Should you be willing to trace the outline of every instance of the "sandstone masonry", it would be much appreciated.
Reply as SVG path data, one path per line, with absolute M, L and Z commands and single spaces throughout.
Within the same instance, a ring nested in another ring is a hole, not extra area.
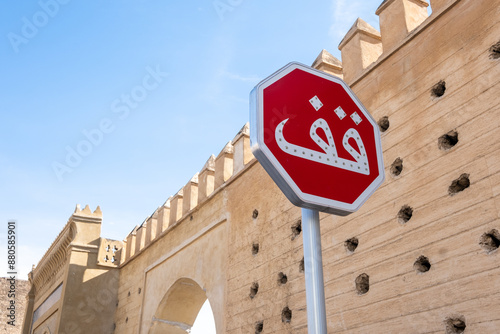
M 500 0 L 431 0 L 432 15 L 427 14 L 428 2 L 421 0 L 384 0 L 376 12 L 380 19 L 380 32 L 359 18 L 340 43 L 342 62 L 323 49 L 312 66 L 345 79 L 380 125 L 387 180 L 358 212 L 345 217 L 320 214 L 321 221 L 328 333 L 495 333 L 500 331 L 500 270 L 499 264 L 500 226 L 500 93 Z M 23 333 L 117 333 L 124 334 L 187 333 L 205 299 L 210 301 L 218 333 L 307 333 L 304 270 L 299 208 L 290 204 L 251 154 L 248 124 L 216 155 L 212 155 L 196 175 L 120 242 L 100 237 L 101 211 L 77 208 L 53 244 L 30 275 L 31 284 Z

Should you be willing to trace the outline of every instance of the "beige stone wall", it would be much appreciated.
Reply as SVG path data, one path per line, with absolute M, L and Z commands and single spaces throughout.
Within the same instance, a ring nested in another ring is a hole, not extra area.
M 497 241 L 494 230 L 500 230 L 498 118 L 500 68 L 498 59 L 492 59 L 490 47 L 500 41 L 499 0 L 435 2 L 432 15 L 426 18 L 424 1 L 393 0 L 384 2 L 376 14 L 383 16 L 381 42 L 376 40 L 377 33 L 362 21 L 357 21 L 341 45 L 346 56 L 352 56 L 353 62 L 343 63 L 343 76 L 377 121 L 387 116 L 390 126 L 382 135 L 387 180 L 360 211 L 347 217 L 338 217 L 321 214 L 328 331 L 339 333 L 452 333 L 451 325 L 459 332 L 463 321 L 468 333 L 495 333 L 500 324 L 498 251 L 489 252 Z M 289 203 L 258 163 L 251 162 L 234 169 L 237 173 L 231 177 L 217 170 L 223 163 L 214 165 L 219 176 L 214 194 L 193 210 L 184 210 L 183 218 L 175 217 L 175 227 L 167 230 L 156 240 L 122 264 L 116 320 L 118 333 L 147 333 L 153 314 L 170 287 L 179 277 L 193 278 L 207 293 L 214 309 L 219 333 L 279 333 L 307 333 L 300 210 Z M 314 64 L 319 67 L 341 69 L 339 63 L 322 54 Z M 381 45 L 376 53 L 361 42 L 366 35 Z M 440 82 L 444 82 L 444 94 L 439 97 L 431 90 Z M 356 287 L 357 277 L 368 277 L 369 286 Z M 446 147 L 446 140 L 454 136 L 458 132 L 458 142 L 452 147 Z M 407 16 L 396 21 L 394 15 Z M 209 232 L 200 232 L 216 224 Z M 213 276 L 217 270 L 220 280 Z
M 65 287 L 60 310 L 60 317 L 58 329 L 60 334 L 74 334 L 95 333 L 110 334 L 114 332 L 114 322 L 113 320 L 117 302 L 118 278 L 119 274 L 117 269 L 101 268 L 96 265 L 97 261 L 96 254 L 82 249 L 72 251 L 69 265 L 67 269 L 67 276 L 65 282 Z
M 36 267 L 29 274 L 30 282 L 28 299 L 22 333 L 27 334 L 33 333 L 38 334 L 50 333 L 55 334 L 76 334 L 89 333 L 110 334 L 114 332 L 114 317 L 117 299 L 119 268 L 122 244 L 118 241 L 104 239 L 100 238 L 100 231 L 102 220 L 102 215 L 99 206 L 93 213 L 87 205 L 82 211 L 78 205 L 75 211 Z
M 228 299 L 227 307 L 228 333 L 253 333 L 257 322 L 263 321 L 264 332 L 293 332 L 304 326 L 306 317 L 304 292 L 305 286 L 304 275 L 300 265 L 303 257 L 302 246 L 302 235 L 299 234 L 301 213 L 300 209 L 291 205 L 260 165 L 257 164 L 232 185 L 228 205 L 233 221 L 230 244 L 229 271 L 227 287 Z M 288 307 L 292 312 L 292 321 L 284 324 L 281 319 L 282 310 Z M 254 297 L 250 297 L 252 286 L 254 290 L 258 283 L 258 290 Z M 286 275 L 286 280 L 280 274 Z
M 494 229 L 500 230 L 498 196 L 498 124 L 494 120 L 498 118 L 500 65 L 490 57 L 489 47 L 498 42 L 500 29 L 498 22 L 499 1 L 462 1 L 427 26 L 393 54 L 388 55 L 351 86 L 376 119 L 388 115 L 391 127 L 382 135 L 384 155 L 388 173 L 386 182 L 356 215 L 340 219 L 331 219 L 331 231 L 324 231 L 324 249 L 325 263 L 325 274 L 329 328 L 337 332 L 369 333 L 444 332 L 446 318 L 464 317 L 469 333 L 492 333 L 498 331 L 499 306 L 496 302 L 500 285 L 498 266 L 498 252 L 489 254 L 479 245 L 482 235 Z M 364 296 L 355 295 L 354 280 L 361 272 L 370 275 L 370 291 Z M 452 130 L 457 130 L 459 142 L 448 151 L 438 149 L 438 138 Z M 450 197 L 449 186 L 463 173 L 469 174 L 470 187 Z M 422 255 L 429 259 L 431 267 L 427 273 L 417 273 L 412 264 Z M 406 224 L 399 223 L 395 216 L 404 205 L 413 207 L 413 215 Z M 342 241 L 352 237 L 359 238 L 359 245 L 352 256 L 344 251 Z M 403 172 L 397 177 L 390 176 L 390 166 L 399 156 L 403 161 Z M 440 98 L 431 96 L 431 88 L 441 80 L 445 81 L 446 91 Z
M 189 212 L 185 219 L 170 228 L 164 236 L 157 239 L 142 252 L 127 262 L 121 269 L 118 296 L 118 306 L 115 318 L 117 333 L 138 333 L 141 327 L 141 333 L 147 333 L 151 326 L 153 317 L 158 318 L 160 304 L 170 287 L 180 278 L 188 278 L 193 280 L 205 291 L 215 315 L 216 325 L 223 333 L 225 326 L 225 308 L 226 298 L 225 293 L 228 247 L 227 243 L 229 228 L 227 221 L 229 216 L 222 206 L 226 195 L 220 191 L 212 195 L 210 202 Z
M 381 25 L 381 33 L 358 18 L 339 46 L 345 61 L 340 62 L 323 49 L 313 66 L 344 78 L 383 129 L 382 140 L 387 180 L 358 212 L 343 218 L 321 213 L 322 238 L 328 333 L 462 333 L 496 333 L 500 324 L 500 275 L 498 246 L 500 242 L 500 136 L 498 132 L 500 113 L 500 0 L 431 0 L 432 14 L 427 18 L 426 2 L 421 0 L 385 0 L 377 11 Z M 31 276 L 39 288 L 32 301 L 35 309 L 62 280 L 67 285 L 60 304 L 53 307 L 61 310 L 59 326 L 66 326 L 76 319 L 89 332 L 131 334 L 186 333 L 206 297 L 211 303 L 218 333 L 307 333 L 305 288 L 300 209 L 291 205 L 250 153 L 247 125 L 216 155 L 209 158 L 205 166 L 176 194 L 171 197 L 121 242 L 100 238 L 100 209 L 93 213 L 87 207 L 72 216 L 76 233 L 62 233 L 55 243 L 68 248 L 67 258 L 57 253 L 53 245 Z M 48 275 L 53 267 L 56 275 Z
M 8 298 L 8 293 L 10 289 L 10 283 L 7 277 L 0 277 L 0 291 L 2 298 L 0 298 L 0 317 L 1 321 L 0 329 L 0 333 L 4 334 L 20 334 L 22 329 L 26 305 L 26 299 L 29 289 L 30 285 L 28 281 L 24 280 L 16 280 L 16 295 L 15 299 L 16 305 L 16 318 L 15 325 L 13 326 L 7 324 L 7 320 L 11 320 L 7 318 L 8 314 L 7 308 L 9 305 L 10 298 Z

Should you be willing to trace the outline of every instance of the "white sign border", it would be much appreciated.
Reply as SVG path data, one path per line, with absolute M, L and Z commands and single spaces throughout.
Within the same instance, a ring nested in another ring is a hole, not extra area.
M 297 62 L 291 62 L 262 81 L 254 88 L 250 94 L 250 140 L 252 152 L 264 168 L 289 200 L 297 206 L 334 214 L 344 216 L 357 211 L 385 180 L 385 174 L 380 133 L 376 122 L 345 82 L 339 78 Z M 346 203 L 304 193 L 300 189 L 290 176 L 264 143 L 263 110 L 263 90 L 282 78 L 291 72 L 296 69 L 299 69 L 341 85 L 349 95 L 374 128 L 374 133 L 379 175 L 352 204 Z

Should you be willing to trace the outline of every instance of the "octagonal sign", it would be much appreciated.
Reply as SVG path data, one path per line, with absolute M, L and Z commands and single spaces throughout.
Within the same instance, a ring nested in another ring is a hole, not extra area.
M 252 152 L 291 202 L 298 206 L 341 215 L 346 215 L 356 211 L 380 185 L 384 179 L 384 169 L 380 133 L 377 124 L 345 82 L 338 78 L 296 62 L 287 65 L 258 84 L 250 93 L 250 136 Z

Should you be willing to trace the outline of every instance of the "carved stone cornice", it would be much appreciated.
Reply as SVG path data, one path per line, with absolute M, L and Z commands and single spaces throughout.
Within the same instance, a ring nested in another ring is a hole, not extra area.
M 36 295 L 41 296 L 46 289 L 50 286 L 49 282 L 56 278 L 60 277 L 61 273 L 60 272 L 67 261 L 68 251 L 67 253 L 68 247 L 76 235 L 76 224 L 70 219 L 58 236 L 52 244 L 39 262 L 37 266 L 33 269 L 31 274 L 33 287 L 35 287 Z

